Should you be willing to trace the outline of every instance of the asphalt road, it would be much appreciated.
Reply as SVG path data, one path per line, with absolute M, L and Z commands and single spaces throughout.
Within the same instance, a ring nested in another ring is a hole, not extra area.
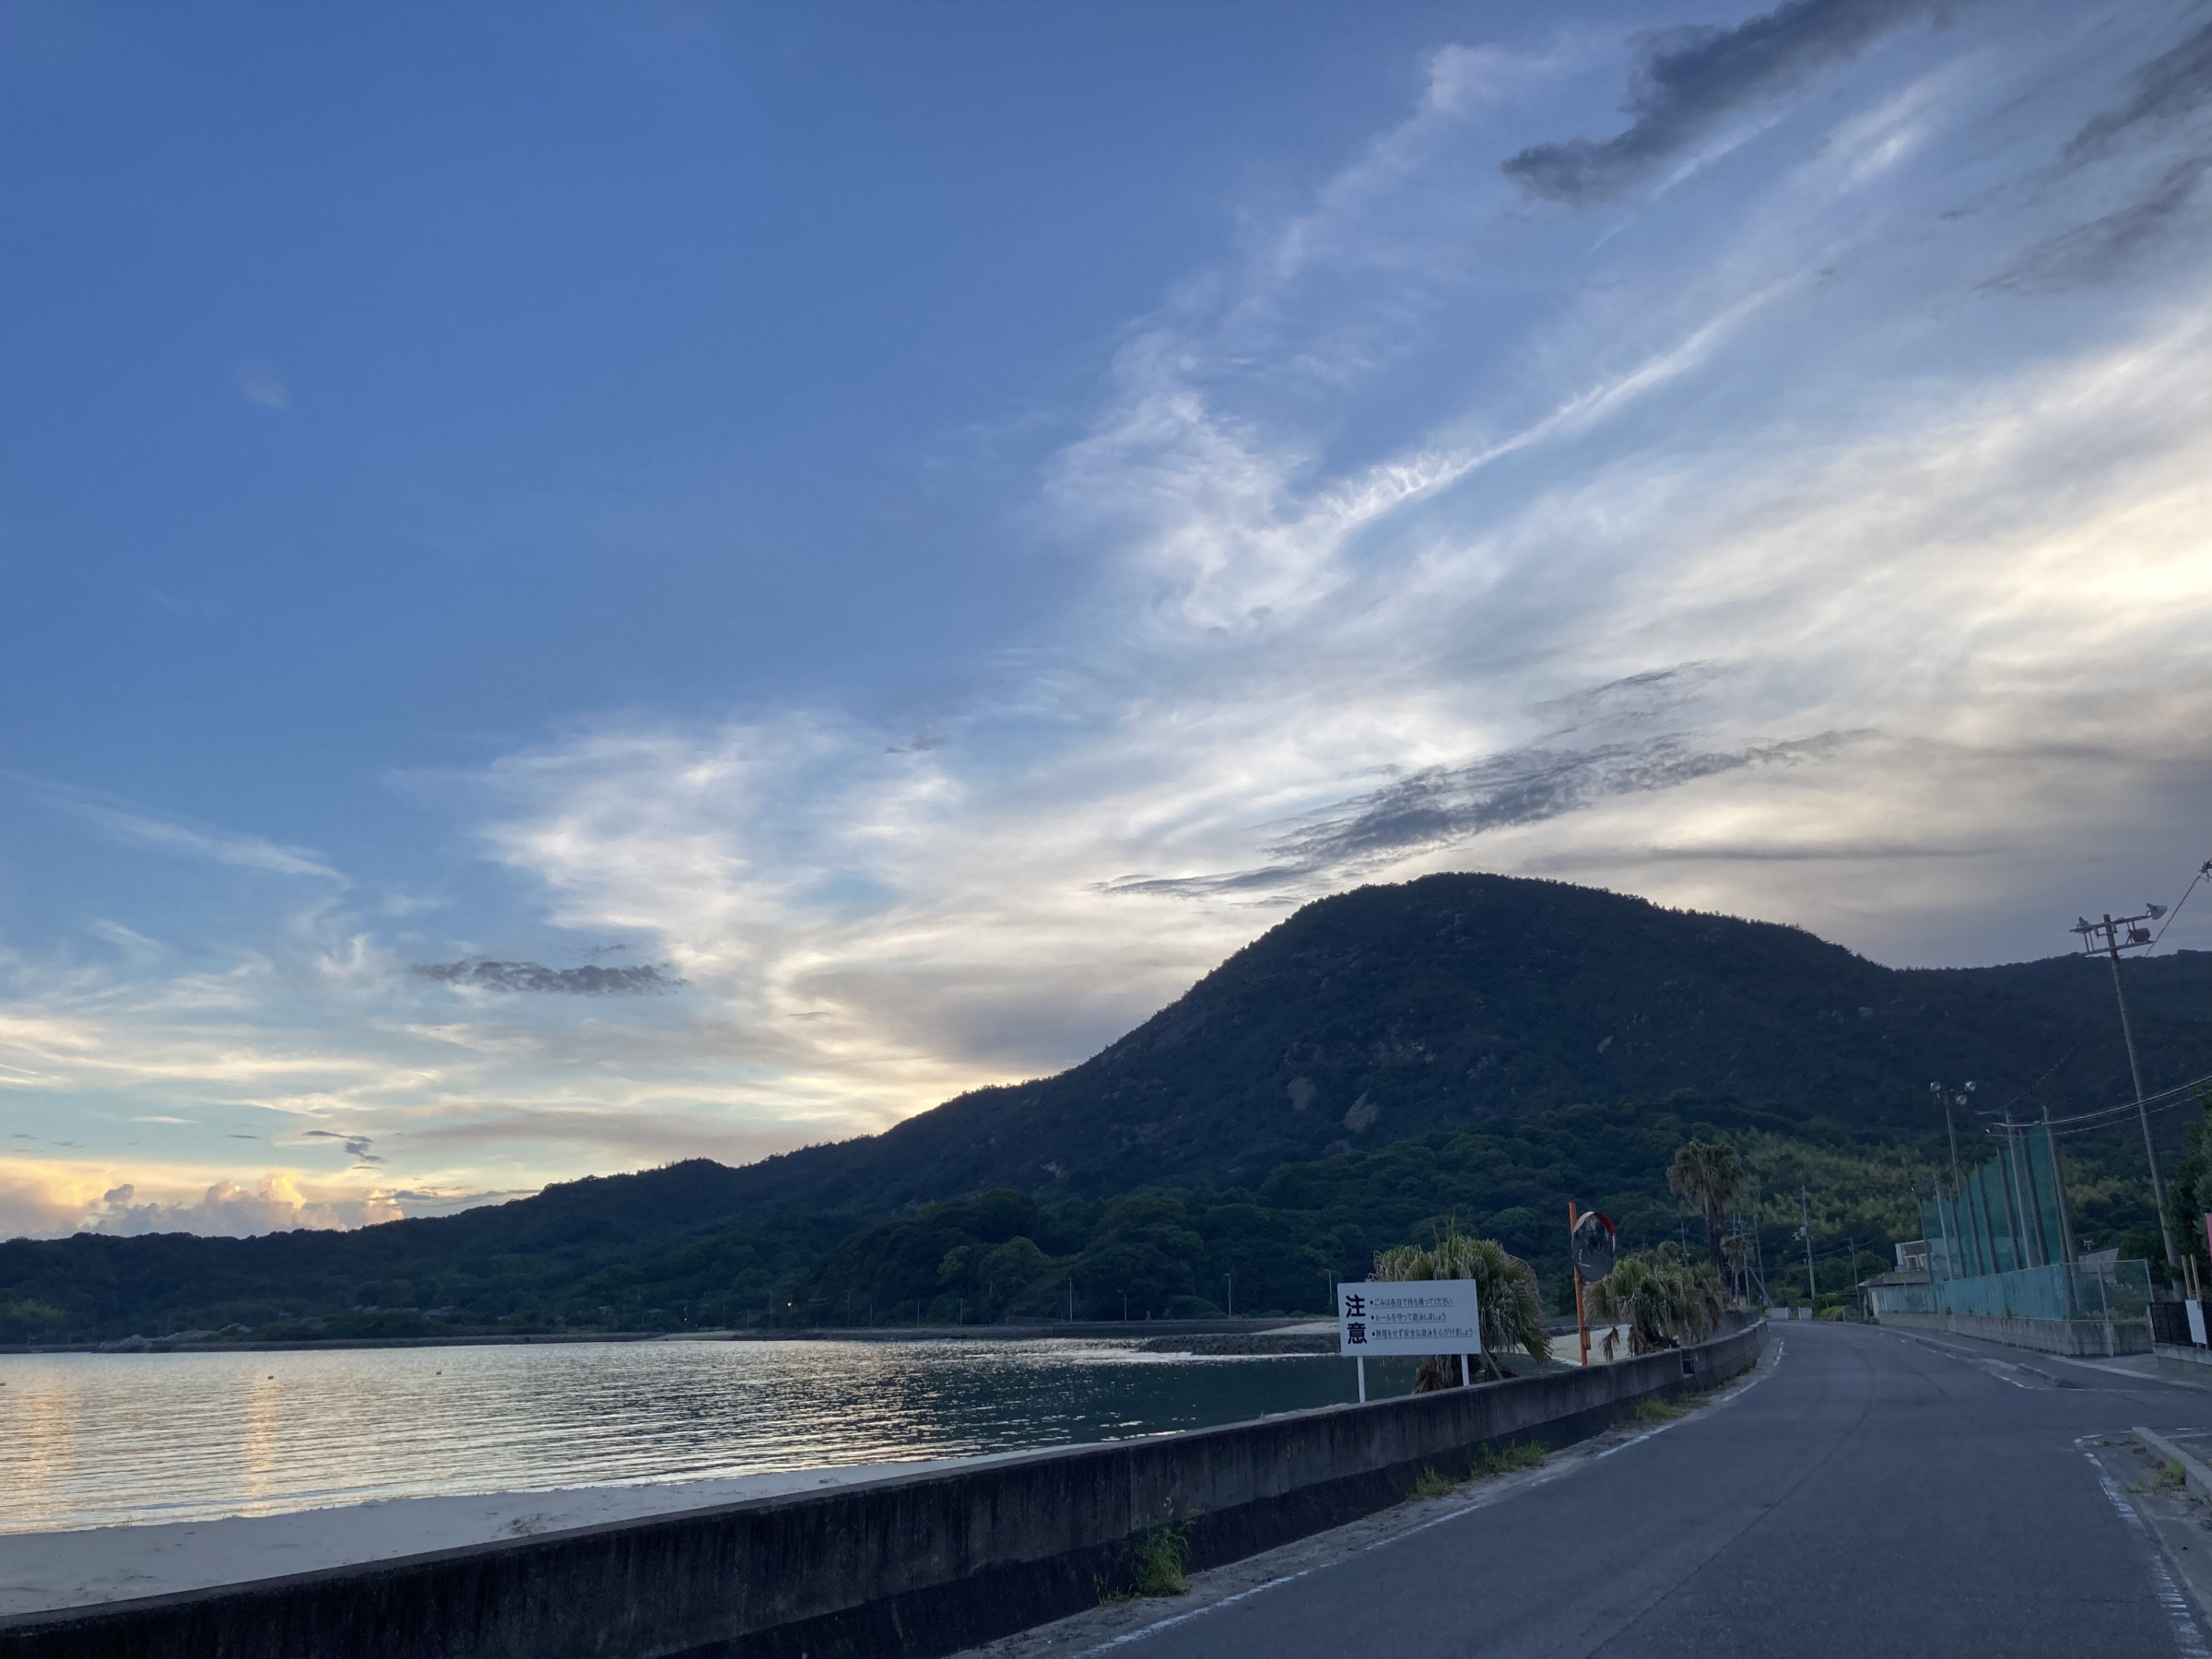
M 1788 1328 L 1774 1371 L 1733 1399 L 1547 1483 L 1205 1611 L 1122 1638 L 1112 1651 L 1126 1659 L 1406 1655 L 1838 1655 L 2206 1657 L 2206 1640 L 2147 1530 L 2080 1441 L 2129 1429 L 2212 1426 L 2212 1395 L 1985 1345 L 1956 1344 L 1946 1353 L 1902 1335 L 1864 1327 L 1801 1324 Z M 2028 1361 L 2064 1384 L 1977 1359 Z

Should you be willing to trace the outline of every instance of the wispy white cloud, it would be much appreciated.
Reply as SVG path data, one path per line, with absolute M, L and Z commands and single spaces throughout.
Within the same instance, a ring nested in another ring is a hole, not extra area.
M 0 1098 L 97 1096 L 135 1115 L 265 1112 L 287 1159 L 360 1143 L 362 1192 L 520 1188 L 563 1170 L 707 1153 L 735 1159 L 880 1126 L 966 1087 L 1053 1070 L 1117 1035 L 1297 901 L 1349 882 L 1471 867 L 1553 875 L 1807 925 L 1893 961 L 1986 959 L 2061 950 L 2074 912 L 2195 865 L 2212 794 L 2212 677 L 2198 643 L 2212 615 L 2212 284 L 2201 221 L 2169 213 L 2148 253 L 2112 244 L 2063 283 L 2004 281 L 2194 151 L 2195 104 L 2106 128 L 2183 32 L 2184 12 L 2151 6 L 2093 16 L 2053 6 L 2009 29 L 1987 7 L 1946 32 L 1896 29 L 1877 53 L 1815 43 L 1821 77 L 1751 76 L 1750 127 L 1676 117 L 1641 182 L 1694 156 L 1699 165 L 1632 209 L 1528 207 L 1498 165 L 1541 135 L 1514 100 L 1588 65 L 1589 48 L 1540 60 L 1442 51 L 1412 108 L 1278 225 L 1262 228 L 1135 324 L 1069 444 L 1038 479 L 1032 533 L 1095 560 L 1095 579 L 1057 623 L 974 669 L 963 696 L 875 718 L 834 707 L 755 709 L 704 722 L 633 713 L 580 721 L 474 776 L 421 781 L 521 886 L 545 935 L 628 941 L 686 984 L 671 996 L 512 996 L 409 963 L 480 963 L 599 983 L 541 947 L 421 935 L 439 900 L 360 905 L 317 853 L 75 796 L 55 803 L 127 843 L 339 884 L 253 950 L 187 965 L 122 929 L 125 969 L 29 963 L 0 1017 Z M 215 1218 L 282 1197 L 219 1169 L 159 1204 Z
M 287 377 L 277 366 L 265 362 L 250 362 L 238 365 L 234 371 L 237 387 L 245 401 L 257 406 L 277 412 L 288 412 L 291 406 L 291 395 Z
M 13 781 L 49 806 L 71 816 L 123 844 L 177 856 L 284 875 L 317 877 L 346 886 L 347 878 L 312 852 L 214 826 L 152 813 L 86 791 L 47 782 L 18 778 Z
M 2100 832 L 2137 858 L 2179 856 L 2186 790 L 2153 827 L 2121 794 L 2068 803 L 2041 782 L 2063 753 L 2098 753 L 2103 775 L 2169 778 L 2195 747 L 2206 686 L 2186 642 L 2212 601 L 2201 533 L 2212 453 L 2194 382 L 2212 370 L 2198 284 L 2136 291 L 2116 312 L 1994 316 L 1973 295 L 2053 211 L 2031 192 L 1962 234 L 1940 215 L 1965 182 L 1985 196 L 1993 129 L 2023 178 L 2048 164 L 2051 120 L 1990 126 L 2047 52 L 1945 39 L 1856 88 L 1818 131 L 1783 131 L 1754 189 L 1691 206 L 1688 241 L 1614 244 L 1472 398 L 1392 453 L 1337 465 L 1324 426 L 1269 415 L 1253 387 L 1391 374 L 1402 353 L 1346 354 L 1328 345 L 1391 315 L 1412 340 L 1437 324 L 1396 304 L 1405 282 L 1449 284 L 1451 270 L 1389 271 L 1293 340 L 1286 291 L 1336 265 L 1368 269 L 1393 218 L 1418 218 L 1460 174 L 1435 99 L 1324 191 L 1267 257 L 1196 285 L 1124 348 L 1098 419 L 1051 469 L 1048 524 L 1114 552 L 1066 638 L 1026 651 L 928 753 L 900 752 L 821 715 L 715 729 L 606 726 L 537 749 L 494 773 L 497 855 L 547 883 L 564 925 L 648 929 L 786 1079 L 911 1078 L 920 1106 L 964 1053 L 979 1080 L 1064 1061 L 1154 1004 L 1284 904 L 1351 878 L 1456 865 L 1551 870 L 1810 924 L 1905 959 L 2033 949 L 2044 933 L 2023 894 Z M 1562 695 L 1688 662 L 1719 665 L 1633 742 L 1597 729 L 1547 743 L 1540 707 Z M 2157 662 L 2159 706 L 2099 694 Z M 1816 891 L 1775 873 L 1817 859 L 1855 867 Z M 1987 812 L 1939 801 L 1947 777 L 1974 778 Z M 1241 369 L 1262 314 L 1279 349 Z M 2124 85 L 2119 52 L 2080 96 Z M 1361 236 L 1329 229 L 1356 202 Z M 869 893 L 849 911 L 815 894 Z

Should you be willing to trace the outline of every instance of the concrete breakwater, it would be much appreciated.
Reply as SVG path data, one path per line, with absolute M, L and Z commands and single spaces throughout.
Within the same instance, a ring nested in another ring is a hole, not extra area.
M 1404 1498 L 1424 1467 L 1464 1476 L 1485 1448 L 1518 1439 L 1561 1446 L 1603 1430 L 1648 1398 L 1713 1385 L 1755 1362 L 1765 1327 L 1752 1323 L 1693 1348 L 1559 1374 L 1026 1457 L 210 1590 L 0 1619 L 0 1659 L 458 1659 L 621 1658 L 946 1653 L 1091 1606 L 1103 1585 L 1125 1583 L 1134 1546 L 1157 1525 L 1186 1523 L 1193 1565 L 1219 1565 L 1387 1507 Z

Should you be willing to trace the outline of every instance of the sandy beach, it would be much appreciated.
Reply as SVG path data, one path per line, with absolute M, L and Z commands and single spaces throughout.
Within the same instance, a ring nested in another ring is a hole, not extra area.
M 881 1480 L 962 1465 L 1035 1455 L 1033 1451 L 966 1458 L 879 1464 L 663 1484 L 560 1488 L 485 1495 L 395 1500 L 258 1517 L 0 1535 L 0 1616 L 176 1593 L 701 1508 L 824 1487 Z

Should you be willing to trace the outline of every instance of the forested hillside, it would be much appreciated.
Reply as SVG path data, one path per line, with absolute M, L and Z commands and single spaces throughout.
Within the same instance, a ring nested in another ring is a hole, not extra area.
M 103 1238 L 0 1244 L 0 1342 L 323 1317 L 327 1333 L 577 1324 L 643 1326 L 856 1317 L 919 1300 L 924 1316 L 1039 1312 L 1075 1283 L 1078 1311 L 1213 1306 L 1237 1273 L 1242 1309 L 1316 1307 L 1324 1271 L 1347 1270 L 1424 1219 L 1450 1213 L 1547 1264 L 1567 1198 L 1613 1206 L 1647 1241 L 1675 1226 L 1663 1165 L 1693 1122 L 1743 1136 L 1775 1182 L 1807 1189 L 1823 1248 L 1912 1227 L 1904 1192 L 1939 1144 L 1926 1082 L 1976 1077 L 1985 1102 L 2065 1111 L 2124 1097 L 2127 1073 L 2106 968 L 2079 959 L 1958 971 L 1890 971 L 1795 929 L 1684 912 L 1559 883 L 1443 875 L 1310 905 L 1220 966 L 1177 1002 L 1091 1060 L 1051 1079 L 964 1096 L 881 1135 L 730 1170 L 706 1161 L 553 1187 L 536 1197 L 443 1218 L 251 1240 Z M 2212 1071 L 2212 956 L 2184 954 L 2127 966 L 2147 1080 L 2158 1088 Z M 2082 1166 L 2084 1230 L 2150 1226 L 2138 1155 L 2117 1143 L 2068 1146 Z M 1794 1223 L 1774 1187 L 1767 1218 L 1779 1247 Z
M 1691 1091 L 1894 1136 L 1925 1130 L 1929 1080 L 1977 1078 L 1992 1100 L 2048 1100 L 2060 1112 L 2124 1098 L 2128 1075 L 2106 966 L 2084 958 L 1956 971 L 1891 971 L 1794 928 L 1686 912 L 1566 884 L 1484 876 L 1437 876 L 1400 886 L 1367 888 L 1310 905 L 1224 963 L 1176 1003 L 1085 1064 L 1038 1083 L 973 1092 L 867 1140 L 805 1150 L 748 1167 L 732 1187 L 736 1201 L 757 1210 L 817 1208 L 855 1193 L 882 1207 L 1003 1186 L 1041 1194 L 1103 1195 L 1146 1184 L 1251 1185 L 1281 1162 L 1363 1148 L 1547 1107 Z M 2128 965 L 2147 1078 L 2154 1088 L 2212 1072 L 2212 955 L 2186 953 Z

